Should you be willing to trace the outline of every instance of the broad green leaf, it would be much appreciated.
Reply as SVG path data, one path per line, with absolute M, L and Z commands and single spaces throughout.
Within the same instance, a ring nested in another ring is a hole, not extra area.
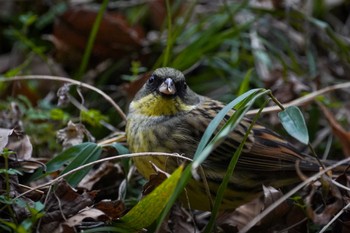
M 180 178 L 183 170 L 183 165 L 173 172 L 173 174 L 154 190 L 144 198 L 125 215 L 120 219 L 126 227 L 134 230 L 138 230 L 146 227 L 153 223 L 158 217 L 161 213 L 168 202 L 175 189 Z
M 82 153 L 82 152 L 87 150 L 89 148 L 94 147 L 97 145 L 94 143 L 87 142 L 74 146 L 73 146 L 67 149 L 56 156 L 46 164 L 46 172 L 44 172 L 42 168 L 37 169 L 37 171 L 29 178 L 29 182 L 43 177 L 50 174 L 50 173 L 55 172 L 62 168 L 63 166 L 68 164 L 76 157 Z
M 285 130 L 293 137 L 301 142 L 305 144 L 309 144 L 309 136 L 305 121 L 303 116 L 299 108 L 295 106 L 290 106 L 283 111 L 278 113 L 278 115 Z
M 80 166 L 97 160 L 102 152 L 102 148 L 96 144 L 94 143 L 88 143 L 83 149 L 78 152 L 74 159 L 60 174 L 64 174 Z M 65 179 L 71 186 L 75 187 L 84 177 L 89 171 L 92 167 L 87 167 L 67 176 Z

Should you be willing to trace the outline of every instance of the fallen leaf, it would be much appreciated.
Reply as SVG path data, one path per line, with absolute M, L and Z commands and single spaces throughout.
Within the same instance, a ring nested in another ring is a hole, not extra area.
M 55 20 L 54 31 L 51 40 L 56 46 L 57 52 L 63 63 L 73 67 L 80 60 L 78 57 L 83 54 L 93 25 L 98 14 L 97 9 L 85 7 L 72 7 Z M 130 55 L 133 51 L 138 52 L 142 46 L 142 42 L 144 38 L 144 33 L 141 27 L 129 25 L 126 19 L 121 13 L 109 12 L 108 11 L 104 13 L 95 41 L 92 51 L 92 57 L 100 61 L 109 58 L 122 58 L 123 56 Z M 65 61 L 70 57 L 72 50 L 73 52 L 72 56 L 79 59 Z
M 225 232 L 235 232 L 241 229 L 245 226 L 254 218 L 258 215 L 265 209 L 279 199 L 283 194 L 279 191 L 271 187 L 267 187 L 263 186 L 264 194 L 248 203 L 239 207 L 233 212 L 225 212 L 221 213 L 217 221 L 219 226 L 225 229 Z M 272 212 L 262 219 L 260 221 L 256 226 L 264 229 L 269 227 L 268 226 L 276 224 L 277 220 L 281 218 L 287 214 L 290 208 L 288 204 L 284 202 L 275 209 Z
M 187 210 L 183 208 L 181 208 L 179 204 L 175 204 L 172 208 L 170 215 L 171 222 L 170 223 L 168 227 L 171 228 L 171 232 L 191 233 L 196 232 L 200 232 L 199 228 L 196 225 L 194 220 L 193 219 L 193 214 Z M 166 224 L 169 221 L 165 221 Z
M 0 128 L 0 152 L 2 152 L 4 148 L 6 148 L 11 151 L 15 152 L 15 155 L 10 155 L 10 158 L 16 160 L 22 161 L 24 160 L 28 160 L 31 158 L 33 149 L 32 145 L 28 136 L 23 133 L 22 131 L 11 129 L 6 129 Z
M 349 157 L 350 155 L 350 132 L 347 132 L 337 121 L 332 113 L 322 104 L 318 102 L 318 104 L 325 115 L 332 129 L 332 131 L 334 134 L 339 140 L 342 145 L 342 148 L 345 156 Z
M 54 187 L 55 191 L 49 194 L 45 208 L 45 214 L 41 221 L 42 223 L 40 231 L 43 232 L 51 232 L 55 230 L 62 222 L 65 222 L 65 218 L 75 215 L 80 211 L 85 208 L 91 205 L 96 194 L 95 192 L 85 192 L 82 194 L 77 193 L 68 183 L 63 180 L 55 188 Z
M 310 194 L 305 198 L 306 212 L 310 219 L 315 223 L 319 225 L 324 225 L 328 223 L 336 213 L 340 212 L 339 211 L 343 206 L 343 199 L 341 194 L 338 188 L 332 182 L 328 182 L 329 188 L 329 193 L 327 197 L 322 196 L 322 203 L 316 203 L 318 202 L 315 203 L 314 199 L 317 199 L 318 192 L 316 192 L 316 188 L 315 186 L 311 186 L 312 188 Z M 315 207 L 315 206 L 319 207 L 319 206 L 323 205 L 323 203 L 326 203 L 326 207 L 325 205 L 321 210 L 321 211 L 316 208 Z M 332 201 L 329 203 L 326 201 L 328 200 Z
M 104 222 L 109 220 L 107 216 L 101 211 L 97 209 L 93 208 L 86 208 L 81 211 L 60 224 L 53 232 L 54 233 L 73 233 L 77 232 L 76 228 L 77 228 L 84 225 L 84 221 L 88 220 L 90 224 L 93 221 L 100 222 Z
M 95 205 L 93 207 L 101 211 L 107 215 L 111 220 L 115 220 L 122 216 L 126 208 L 124 204 L 121 200 L 109 201 L 111 200 L 103 200 L 101 201 Z
M 119 183 L 123 180 L 124 176 L 124 172 L 120 165 L 110 162 L 103 162 L 98 168 L 90 170 L 88 174 L 81 180 L 77 187 L 91 191 L 91 190 L 98 189 L 101 191 L 104 187 L 111 188 L 111 186 L 114 186 L 116 182 Z
M 149 181 L 144 185 L 142 194 L 145 196 L 152 192 L 153 190 L 166 180 L 169 176 L 169 174 L 165 172 L 158 168 L 155 164 L 151 163 L 151 164 L 153 168 L 156 173 L 155 174 L 151 174 L 149 178 Z
M 77 145 L 82 143 L 85 135 L 88 137 L 89 141 L 93 141 L 95 140 L 88 130 L 87 130 L 83 124 L 79 123 L 76 124 L 70 121 L 69 120 L 67 127 L 57 131 L 57 132 L 56 136 L 58 140 L 62 142 L 62 145 L 64 149 Z

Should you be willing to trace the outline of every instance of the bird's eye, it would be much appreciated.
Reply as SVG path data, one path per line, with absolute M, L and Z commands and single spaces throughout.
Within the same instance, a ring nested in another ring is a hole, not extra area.
M 154 82 L 155 78 L 153 75 L 149 78 L 148 83 L 151 84 Z

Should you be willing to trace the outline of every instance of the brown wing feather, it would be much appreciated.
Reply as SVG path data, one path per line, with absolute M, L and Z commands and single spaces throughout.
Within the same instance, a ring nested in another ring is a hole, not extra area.
M 303 162 L 299 164 L 301 170 L 310 171 L 316 171 L 320 168 L 315 161 L 309 156 L 302 154 L 293 146 L 276 133 L 259 124 L 255 124 L 252 131 L 250 133 L 238 162 L 237 169 L 241 170 L 264 171 L 271 171 L 286 170 L 295 171 L 296 160 L 302 160 Z M 251 123 L 251 119 L 244 118 L 237 126 L 233 132 L 229 134 L 227 138 L 210 154 L 210 162 L 204 162 L 203 166 L 211 167 L 211 169 L 227 167 L 235 151 L 241 142 Z M 221 102 L 210 100 L 212 99 L 205 98 L 198 113 L 192 118 L 197 122 L 193 124 L 202 125 L 196 130 L 200 130 L 199 135 L 202 135 L 210 122 L 224 106 Z M 234 112 L 232 109 L 225 118 L 226 122 Z M 222 122 L 219 128 L 223 126 Z

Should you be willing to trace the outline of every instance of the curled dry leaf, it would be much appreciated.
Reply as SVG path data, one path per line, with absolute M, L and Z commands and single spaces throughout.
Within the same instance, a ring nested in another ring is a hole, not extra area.
M 145 196 L 150 193 L 157 187 L 165 180 L 170 176 L 169 174 L 165 172 L 158 168 L 155 164 L 151 163 L 153 168 L 155 172 L 155 174 L 150 175 L 149 180 L 145 185 L 144 185 L 142 194 Z
M 267 187 L 263 186 L 264 193 L 262 197 L 257 198 L 250 202 L 237 208 L 234 212 L 230 213 L 226 212 L 222 213 L 218 219 L 218 225 L 224 229 L 225 229 L 225 232 L 235 232 L 241 229 L 246 225 L 254 218 L 258 215 L 265 209 L 279 199 L 283 194 L 279 191 L 271 187 Z M 266 228 L 270 225 L 275 225 L 277 220 L 286 215 L 290 208 L 288 204 L 284 202 L 268 215 L 259 222 L 258 227 L 262 227 Z
M 86 129 L 84 125 L 80 123 L 74 124 L 73 122 L 69 121 L 67 127 L 58 131 L 56 135 L 58 140 L 62 142 L 62 145 L 64 149 L 66 149 L 72 146 L 82 143 L 85 135 L 88 137 L 89 141 L 95 141 L 95 140 L 88 130 Z
M 29 137 L 22 132 L 17 130 L 11 129 L 6 129 L 0 128 L 0 152 L 2 152 L 4 148 L 6 148 L 16 153 L 14 154 L 16 155 L 12 155 L 9 157 L 21 161 L 30 159 L 32 155 L 33 148 L 31 143 Z
M 322 200 L 326 198 L 331 200 L 333 202 L 329 203 L 326 203 L 326 206 L 321 210 L 323 211 L 318 211 L 312 207 L 316 205 L 313 202 L 314 199 L 316 199 L 317 192 L 316 191 L 316 187 L 314 186 L 313 185 L 310 193 L 305 199 L 306 211 L 310 219 L 315 223 L 320 225 L 324 225 L 327 224 L 334 215 L 339 212 L 343 206 L 343 199 L 341 194 L 338 188 L 332 182 L 328 182 L 327 187 L 329 184 L 329 194 L 332 198 L 326 197 L 322 197 Z M 326 179 L 324 179 L 325 183 Z
M 65 221 L 61 223 L 60 224 L 53 232 L 53 233 L 57 233 L 76 232 L 75 226 L 76 227 L 78 227 L 84 225 L 84 221 L 88 218 L 89 222 L 94 221 L 107 221 L 108 217 L 101 211 L 97 209 L 93 208 L 86 208 L 81 211 L 75 215 L 69 218 Z
M 66 82 L 63 86 L 58 89 L 57 94 L 58 100 L 58 104 L 56 105 L 61 106 L 67 106 L 69 102 L 69 92 L 70 88 L 72 85 L 67 83 Z

